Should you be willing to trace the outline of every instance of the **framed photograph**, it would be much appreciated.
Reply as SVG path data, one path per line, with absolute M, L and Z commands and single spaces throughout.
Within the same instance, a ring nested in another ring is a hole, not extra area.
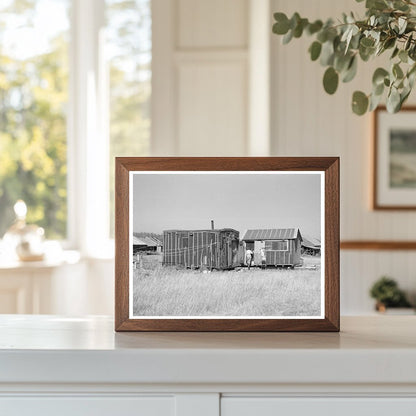
M 115 331 L 339 331 L 339 159 L 335 157 L 311 158 L 116 158 L 116 206 Z
M 380 107 L 374 113 L 374 143 L 373 208 L 391 210 L 411 210 L 416 209 L 416 107 L 405 107 L 399 113 L 393 114 L 388 113 L 384 107 Z

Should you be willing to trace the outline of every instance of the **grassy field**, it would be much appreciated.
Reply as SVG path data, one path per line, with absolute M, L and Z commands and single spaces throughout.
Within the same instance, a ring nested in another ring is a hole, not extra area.
M 143 257 L 141 269 L 134 270 L 133 289 L 133 312 L 135 316 L 296 316 L 315 316 L 320 315 L 320 257 L 304 257 L 304 268 L 297 268 L 293 270 L 269 268 L 265 270 L 257 268 L 226 271 L 215 271 L 203 273 L 197 270 L 185 270 L 169 266 L 165 267 L 161 265 L 161 256 L 150 255 Z M 316 270 L 305 268 L 305 266 L 315 266 Z

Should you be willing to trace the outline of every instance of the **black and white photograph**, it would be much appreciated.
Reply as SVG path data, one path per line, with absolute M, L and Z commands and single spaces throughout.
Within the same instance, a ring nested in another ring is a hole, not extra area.
M 268 172 L 161 172 L 130 172 L 130 275 L 129 282 L 130 318 L 237 318 L 324 318 L 324 257 L 324 172 Z

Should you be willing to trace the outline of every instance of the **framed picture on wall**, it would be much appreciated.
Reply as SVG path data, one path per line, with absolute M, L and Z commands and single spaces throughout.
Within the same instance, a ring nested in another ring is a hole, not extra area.
M 116 269 L 115 330 L 120 331 L 339 331 L 339 158 L 116 158 Z
M 388 113 L 385 107 L 380 107 L 374 111 L 374 153 L 373 198 L 373 208 L 389 210 L 411 210 L 416 209 L 416 107 L 405 107 L 399 113 L 393 114 Z

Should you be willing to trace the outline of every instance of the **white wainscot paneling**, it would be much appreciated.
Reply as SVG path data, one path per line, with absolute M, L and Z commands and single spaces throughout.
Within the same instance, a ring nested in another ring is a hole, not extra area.
M 197 48 L 201 49 L 206 48 L 222 48 L 226 47 L 239 48 L 243 48 L 247 45 L 248 5 L 248 0 L 178 0 L 178 7 L 177 11 L 178 15 L 178 49 L 191 48 L 189 49 Z
M 369 293 L 370 289 L 374 282 L 382 276 L 390 276 L 397 280 L 400 286 L 406 293 L 411 303 L 416 305 L 416 257 L 414 251 L 397 251 L 393 252 L 379 251 L 360 251 L 346 250 L 341 252 L 341 313 L 344 315 L 359 315 L 363 314 L 374 313 L 374 307 L 375 301 L 370 297 Z
M 311 62 L 307 50 L 313 38 L 308 36 L 293 40 L 287 45 L 282 45 L 280 37 L 271 34 L 271 144 L 272 154 L 278 156 L 339 156 L 341 160 L 340 194 L 341 204 L 341 240 L 416 240 L 416 211 L 406 212 L 372 211 L 371 206 L 372 184 L 372 118 L 370 114 L 360 117 L 353 114 L 351 108 L 351 97 L 354 90 L 371 91 L 371 79 L 374 69 L 385 64 L 385 57 L 380 57 L 366 63 L 359 62 L 357 78 L 346 84 L 341 82 L 336 93 L 332 96 L 325 93 L 322 86 L 322 77 L 325 69 L 317 62 Z M 415 251 L 394 252 L 346 251 L 341 253 L 341 310 L 343 314 L 372 313 L 374 308 L 368 292 L 372 283 L 384 274 L 393 276 L 413 297 L 416 290 Z M 324 19 L 341 17 L 343 12 L 355 11 L 357 16 L 363 16 L 364 4 L 348 0 L 271 0 L 272 12 L 282 11 L 291 16 L 296 10 L 303 17 Z
M 0 402 L 1 414 L 12 416 L 50 416 L 54 415 L 67 416 L 113 416 L 117 415 L 130 416 L 146 415 L 147 416 L 175 416 L 174 397 L 118 397 L 92 396 L 88 397 L 64 396 L 60 397 L 44 395 L 36 397 L 27 397 L 21 396 L 5 398 L 0 397 Z
M 247 103 L 247 73 L 245 60 L 227 61 L 218 62 L 214 60 L 209 63 L 202 59 L 201 62 L 181 62 L 178 69 L 178 83 L 179 87 L 178 98 L 178 133 L 179 155 L 184 156 L 236 156 L 245 154 L 247 127 L 246 113 Z
M 221 416 L 250 416 L 254 415 L 259 416 L 294 415 L 323 416 L 349 416 L 353 414 L 371 416 L 391 416 L 391 414 L 400 414 L 400 416 L 414 416 L 416 409 L 416 398 L 404 399 L 362 398 L 270 398 L 262 397 L 264 398 L 223 398 L 221 408 Z

